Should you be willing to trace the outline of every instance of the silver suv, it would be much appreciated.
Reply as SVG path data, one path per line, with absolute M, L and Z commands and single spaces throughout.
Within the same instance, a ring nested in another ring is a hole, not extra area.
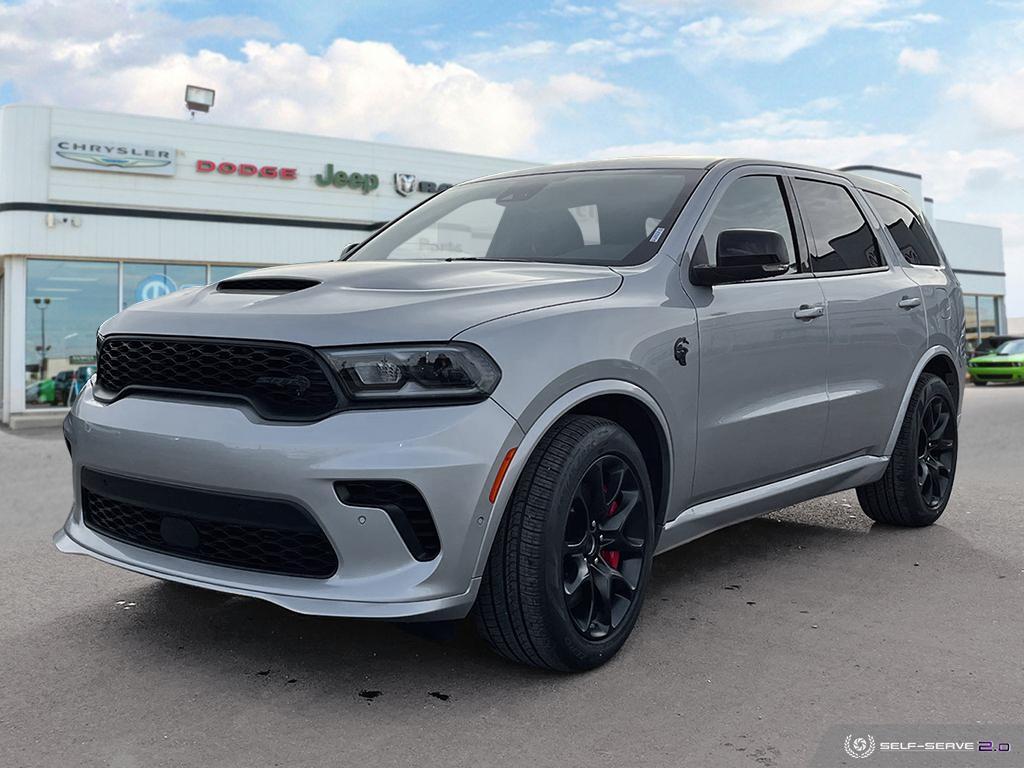
M 511 660 L 557 670 L 591 669 L 617 653 L 636 623 L 654 555 L 765 511 L 853 487 L 867 516 L 883 524 L 923 527 L 941 516 L 953 487 L 964 364 L 964 317 L 960 289 L 928 222 L 903 190 L 866 179 L 808 167 L 739 160 L 648 158 L 545 167 L 459 184 L 410 211 L 335 262 L 264 269 L 132 307 L 103 324 L 98 335 L 98 373 L 77 399 L 64 427 L 74 469 L 74 505 L 55 545 L 154 577 L 269 601 L 301 613 L 400 620 L 474 618 L 485 640 Z

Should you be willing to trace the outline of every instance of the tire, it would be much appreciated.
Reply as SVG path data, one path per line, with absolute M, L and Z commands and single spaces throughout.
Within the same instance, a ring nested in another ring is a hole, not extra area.
M 516 485 L 491 550 L 473 614 L 479 633 L 496 652 L 515 662 L 564 673 L 592 669 L 610 660 L 624 644 L 638 618 L 651 568 L 655 536 L 653 494 L 644 458 L 633 439 L 622 427 L 601 417 L 574 415 L 559 420 L 537 445 Z
M 948 386 L 937 376 L 924 373 L 914 388 L 895 448 L 883 477 L 874 483 L 857 488 L 857 496 L 863 510 L 871 519 L 884 524 L 906 527 L 920 527 L 932 524 L 941 516 L 948 502 L 955 478 L 958 444 L 956 406 Z
M 972 379 L 972 382 L 974 386 L 986 386 L 990 382 L 985 381 L 981 381 L 976 379 Z

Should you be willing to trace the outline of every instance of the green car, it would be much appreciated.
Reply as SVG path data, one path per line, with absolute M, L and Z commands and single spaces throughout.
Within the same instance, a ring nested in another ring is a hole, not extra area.
M 981 387 L 991 382 L 1024 382 L 1024 339 L 1018 339 L 1004 342 L 992 353 L 973 358 L 968 361 L 968 370 L 974 384 Z

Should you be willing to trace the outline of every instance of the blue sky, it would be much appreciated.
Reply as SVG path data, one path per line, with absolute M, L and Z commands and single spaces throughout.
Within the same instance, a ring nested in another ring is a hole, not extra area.
M 624 154 L 701 153 L 754 155 L 834 166 L 852 163 L 893 165 L 924 174 L 925 193 L 936 197 L 936 215 L 1003 226 L 1011 284 L 1010 314 L 1024 315 L 1024 61 L 1024 0 L 663 0 L 484 2 L 280 2 L 96 0 L 28 0 L 0 5 L 0 102 L 26 101 L 181 116 L 181 87 L 187 79 L 217 87 L 219 101 L 209 120 L 549 161 Z

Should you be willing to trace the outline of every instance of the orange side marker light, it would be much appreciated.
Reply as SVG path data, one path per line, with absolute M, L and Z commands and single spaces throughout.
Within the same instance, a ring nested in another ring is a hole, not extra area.
M 502 461 L 490 490 L 489 499 L 492 504 L 495 502 L 504 478 L 516 452 L 517 448 L 514 447 L 509 450 Z

